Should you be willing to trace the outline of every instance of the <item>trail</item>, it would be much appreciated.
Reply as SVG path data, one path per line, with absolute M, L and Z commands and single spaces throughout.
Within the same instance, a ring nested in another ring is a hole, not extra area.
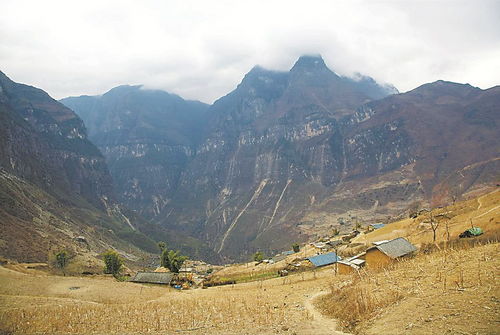
M 310 297 L 304 302 L 304 306 L 306 310 L 312 319 L 309 327 L 312 334 L 318 334 L 345 335 L 352 335 L 335 329 L 339 328 L 338 327 L 336 320 L 327 317 L 322 314 L 314 305 L 314 300 L 329 293 L 328 291 L 321 291 L 314 294 Z
M 500 204 L 499 206 L 497 206 L 493 208 L 492 208 L 484 213 L 481 214 L 477 216 L 473 217 L 473 219 L 481 217 L 499 208 L 500 208 Z

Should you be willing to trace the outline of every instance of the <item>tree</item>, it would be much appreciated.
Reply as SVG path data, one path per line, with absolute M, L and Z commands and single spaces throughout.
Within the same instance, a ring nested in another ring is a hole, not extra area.
M 436 240 L 436 232 L 439 226 L 439 222 L 433 218 L 432 212 L 430 212 L 429 215 L 429 220 L 431 227 L 431 228 L 433 232 L 433 241 L 435 244 Z
M 297 243 L 293 243 L 292 246 L 292 250 L 296 253 L 300 251 L 300 245 Z
M 159 241 L 161 242 L 157 242 L 159 243 L 157 244 L 161 252 L 163 252 L 167 247 L 166 243 L 162 241 Z
M 120 272 L 123 264 L 123 260 L 121 258 L 118 254 L 118 253 L 113 250 L 108 250 L 103 254 L 103 258 L 105 265 L 105 267 L 104 272 L 108 274 L 112 274 L 116 277 Z
M 257 251 L 253 256 L 253 260 L 257 262 L 262 262 L 264 258 L 264 254 L 260 251 Z
M 69 255 L 67 251 L 65 250 L 61 250 L 55 254 L 55 266 L 63 271 L 64 276 L 65 274 L 64 270 L 67 265 L 69 261 Z
M 161 266 L 169 269 L 171 272 L 178 273 L 183 264 L 188 258 L 188 257 L 180 255 L 180 251 L 177 251 L 164 249 L 162 252 L 161 257 Z

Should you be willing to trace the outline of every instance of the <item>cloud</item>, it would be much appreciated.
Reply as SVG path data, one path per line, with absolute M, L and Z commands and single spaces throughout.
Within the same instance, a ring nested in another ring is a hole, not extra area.
M 331 69 L 346 76 L 358 71 L 382 82 L 390 82 L 404 92 L 428 81 L 441 79 L 465 82 L 484 88 L 500 84 L 500 23 L 496 16 L 500 11 L 500 3 L 496 1 L 343 1 L 311 0 L 307 2 L 285 0 L 221 1 L 165 1 L 147 0 L 139 2 L 129 0 L 47 1 L 3 0 L 0 15 L 0 68 L 14 80 L 40 87 L 56 98 L 84 94 L 101 94 L 115 86 L 123 84 L 140 84 L 169 91 L 187 98 L 210 102 L 232 90 L 256 63 L 271 69 L 288 70 L 302 53 L 321 53 Z

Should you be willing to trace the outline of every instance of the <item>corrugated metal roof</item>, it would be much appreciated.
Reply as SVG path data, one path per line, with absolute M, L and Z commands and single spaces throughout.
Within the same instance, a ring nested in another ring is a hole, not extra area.
M 404 238 L 400 237 L 379 245 L 375 247 L 388 256 L 392 258 L 395 258 L 403 256 L 413 252 L 417 250 L 417 248 Z
M 329 252 L 331 253 L 327 253 L 307 258 L 314 266 L 318 267 L 327 265 L 332 264 L 339 260 L 338 256 L 333 252 Z
M 287 255 L 285 255 L 281 254 L 281 255 L 274 256 L 271 260 L 274 262 L 278 262 L 287 258 Z
M 357 270 L 358 269 L 360 269 L 360 265 L 355 264 L 347 261 L 338 261 L 339 264 L 343 264 L 344 265 L 349 266 Z
M 349 262 L 351 263 L 359 266 L 360 265 L 364 264 L 365 262 L 365 260 L 361 259 L 354 259 L 350 261 Z
M 138 272 L 131 280 L 132 282 L 143 283 L 165 284 L 170 284 L 171 281 L 174 275 L 173 273 L 153 272 Z
M 371 224 L 371 225 L 374 229 L 378 229 L 383 227 L 386 225 L 382 223 L 377 223 L 379 224 Z

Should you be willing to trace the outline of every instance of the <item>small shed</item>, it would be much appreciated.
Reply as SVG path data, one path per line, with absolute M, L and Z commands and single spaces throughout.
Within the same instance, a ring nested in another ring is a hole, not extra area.
M 154 284 L 169 285 L 173 278 L 174 274 L 169 272 L 138 272 L 131 280 L 131 282 L 140 283 L 147 283 Z
M 322 242 L 313 242 L 315 243 L 311 243 L 311 245 L 318 249 L 324 249 L 326 247 L 326 243 Z
M 281 254 L 274 256 L 271 260 L 274 262 L 272 263 L 276 263 L 283 260 L 287 258 L 287 255 Z
M 364 267 L 366 262 L 363 258 L 364 256 L 365 258 L 365 253 L 361 253 L 361 254 L 354 256 L 344 260 L 339 260 L 337 269 L 339 274 L 348 274 L 358 270 L 363 267 Z
M 381 268 L 393 262 L 398 259 L 410 256 L 418 249 L 407 240 L 404 238 L 400 237 L 383 243 L 380 243 L 368 249 L 365 257 L 367 266 L 370 268 Z
M 373 229 L 377 229 L 381 228 L 385 226 L 385 224 L 381 223 L 377 223 L 375 224 L 370 224 L 370 225 Z
M 327 244 L 331 247 L 335 247 L 339 246 L 343 243 L 342 239 L 338 239 L 334 240 L 331 240 L 325 243 Z
M 336 253 L 335 252 L 332 252 L 328 253 L 322 254 L 315 256 L 306 258 L 316 267 L 320 267 L 332 264 L 333 264 L 341 259 L 336 255 Z

